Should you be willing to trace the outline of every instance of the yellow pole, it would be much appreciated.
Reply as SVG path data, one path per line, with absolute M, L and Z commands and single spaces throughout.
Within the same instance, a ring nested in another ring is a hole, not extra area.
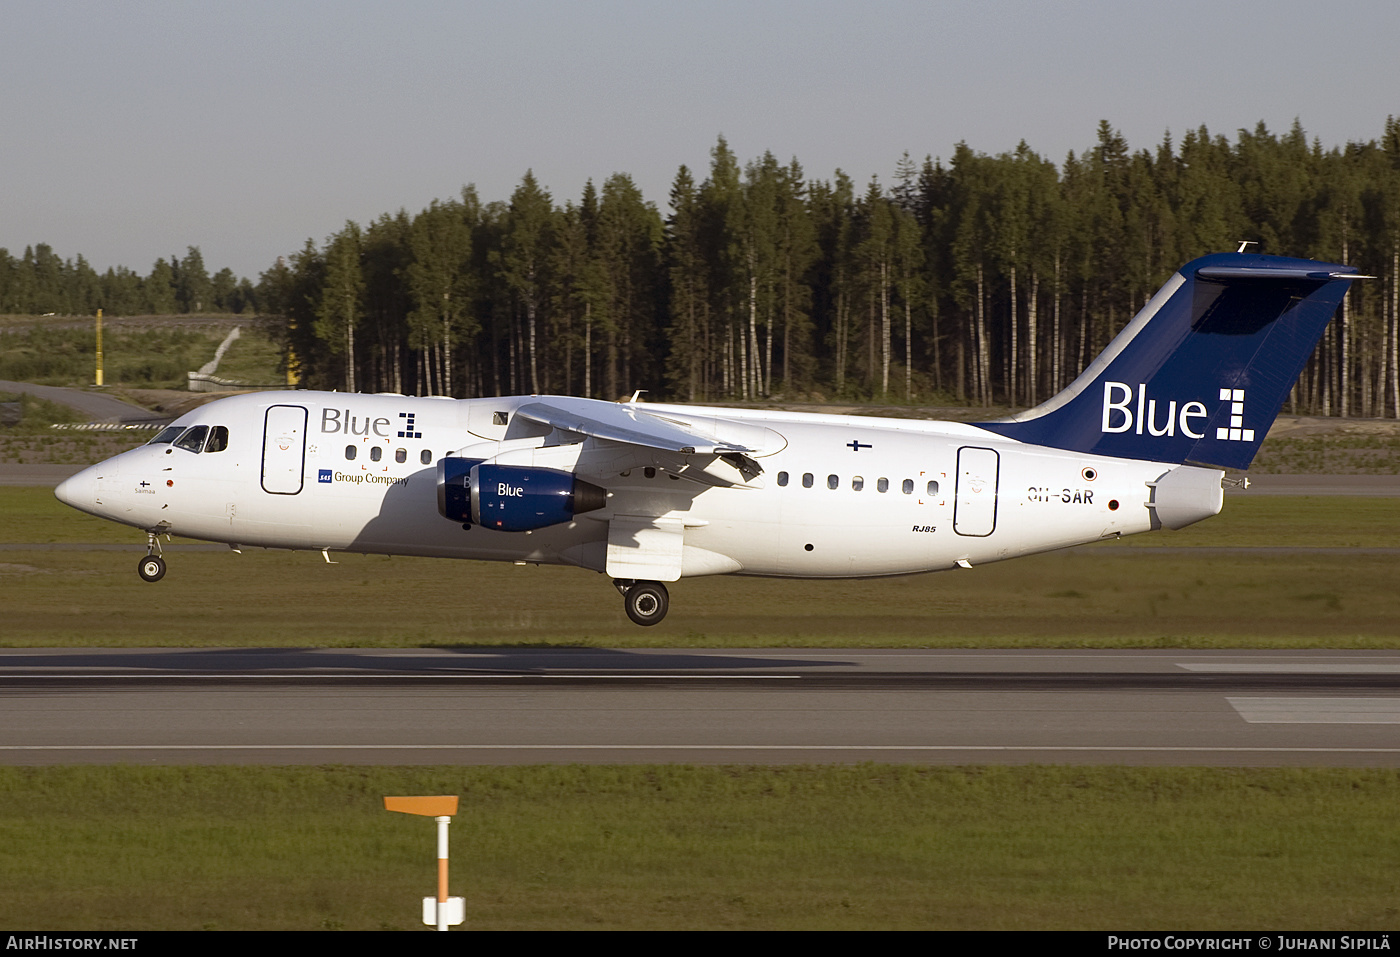
M 98 308 L 96 315 L 96 364 L 95 385 L 100 386 L 104 385 L 103 370 L 102 322 L 102 309 Z

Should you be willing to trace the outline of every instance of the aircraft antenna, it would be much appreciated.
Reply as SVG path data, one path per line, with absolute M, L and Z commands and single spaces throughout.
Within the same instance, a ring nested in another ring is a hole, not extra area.
M 1239 246 L 1236 253 L 1242 253 L 1246 252 L 1247 247 L 1251 245 L 1259 245 L 1259 241 L 1239 241 Z

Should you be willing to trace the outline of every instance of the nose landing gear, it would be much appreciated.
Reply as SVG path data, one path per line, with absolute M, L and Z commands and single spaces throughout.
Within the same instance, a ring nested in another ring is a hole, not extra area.
M 145 582 L 156 582 L 162 579 L 166 572 L 166 564 L 160 554 L 159 538 L 157 533 L 148 531 L 148 554 L 138 563 L 138 574 Z
M 663 583 L 652 581 L 639 581 L 623 579 L 615 579 L 614 584 L 623 596 L 625 610 L 629 618 L 635 623 L 642 626 L 655 625 L 665 618 L 669 605 L 669 594 Z

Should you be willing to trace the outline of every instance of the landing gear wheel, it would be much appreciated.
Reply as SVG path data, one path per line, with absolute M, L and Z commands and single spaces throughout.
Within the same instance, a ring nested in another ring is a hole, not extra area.
M 145 582 L 156 582 L 162 579 L 166 571 L 166 564 L 161 557 L 154 555 L 149 555 L 141 559 L 138 568 L 138 573 Z
M 665 616 L 668 610 L 669 602 L 668 590 L 660 582 L 639 581 L 627 590 L 624 595 L 624 604 L 627 615 L 635 623 L 642 626 L 650 626 L 659 623 Z

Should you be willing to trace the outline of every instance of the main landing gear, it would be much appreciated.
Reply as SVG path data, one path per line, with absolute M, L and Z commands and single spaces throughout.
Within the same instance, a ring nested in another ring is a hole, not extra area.
M 138 568 L 138 573 L 143 580 L 149 582 L 159 581 L 164 575 L 166 571 L 166 563 L 159 555 L 149 555 L 141 559 Z
M 642 626 L 650 626 L 659 623 L 666 615 L 669 605 L 669 594 L 663 583 L 652 581 L 642 581 L 623 579 L 614 579 L 614 585 L 623 596 L 625 610 L 629 618 L 635 623 Z
M 148 553 L 140 562 L 138 566 L 138 574 L 145 582 L 156 582 L 162 579 L 166 572 L 166 564 L 159 553 L 159 539 L 157 534 L 153 532 L 148 532 Z

